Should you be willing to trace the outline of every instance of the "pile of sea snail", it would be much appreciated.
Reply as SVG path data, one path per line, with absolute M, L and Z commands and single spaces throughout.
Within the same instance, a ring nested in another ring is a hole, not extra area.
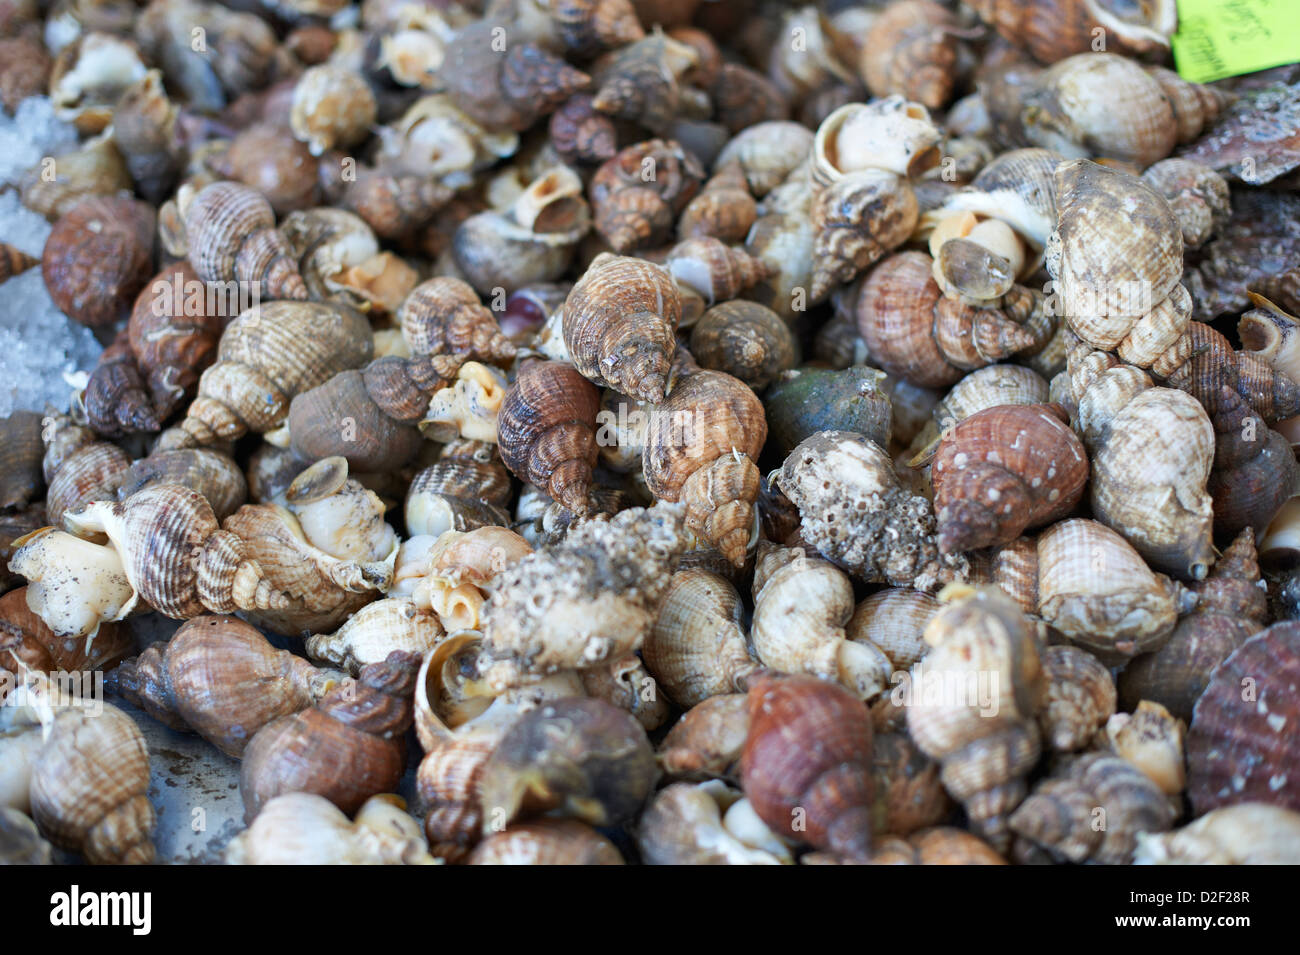
M 204 0 L 99 0 L 55 5 L 43 24 L 35 0 L 0 5 L 0 90 L 5 108 L 42 94 L 85 138 L 18 184 L 22 201 L 54 222 L 39 263 L 54 302 L 109 346 L 65 406 L 0 421 L 0 810 L 4 859 L 50 859 L 51 845 L 98 863 L 155 860 L 147 746 L 128 705 L 239 760 L 247 827 L 224 851 L 230 863 L 912 864 L 1300 862 L 1300 464 L 1300 243 L 1242 239 L 1300 178 L 1272 161 L 1270 186 L 1240 163 L 1254 95 L 1298 81 L 1296 66 L 1204 87 L 1172 72 L 1173 0 L 1121 5 L 1083 0 L 905 0 L 801 6 L 766 0 L 277 0 L 229 7 Z M 60 672 L 105 670 L 110 699 L 100 717 L 56 691 Z M 138 643 L 130 620 L 148 611 L 183 622 L 167 642 Z M 39 264 L 6 246 L 1 279 Z

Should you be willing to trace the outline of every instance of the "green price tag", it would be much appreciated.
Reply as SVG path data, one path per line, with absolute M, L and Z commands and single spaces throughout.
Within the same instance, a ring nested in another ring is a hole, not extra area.
M 1178 32 L 1172 37 L 1172 47 L 1178 72 L 1186 80 L 1203 83 L 1277 66 L 1300 62 L 1300 0 L 1178 0 Z

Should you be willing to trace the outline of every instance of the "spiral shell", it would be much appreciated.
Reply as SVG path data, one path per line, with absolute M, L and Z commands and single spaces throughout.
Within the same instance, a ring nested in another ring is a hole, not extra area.
M 761 199 L 783 182 L 807 159 L 813 143 L 813 134 L 805 125 L 780 119 L 759 123 L 739 133 L 729 141 L 715 161 L 715 168 L 721 169 L 731 161 L 739 162 L 753 196 Z
M 760 677 L 748 691 L 750 726 L 743 757 L 744 790 L 758 816 L 776 833 L 864 862 L 869 855 L 872 829 L 871 816 L 872 782 L 872 729 L 865 706 L 846 689 L 811 677 L 769 675 Z
M 941 763 L 944 788 L 965 806 L 973 830 L 996 848 L 1010 844 L 1007 817 L 1026 795 L 1025 776 L 1037 761 L 1040 749 L 1037 718 L 1047 701 L 1048 684 L 1036 647 L 1033 627 L 1015 604 L 999 591 L 965 589 L 949 595 L 953 599 L 928 624 L 924 639 L 934 647 L 913 672 L 911 703 L 907 710 L 907 727 L 918 748 Z M 925 679 L 965 683 L 962 692 L 925 695 Z M 988 674 L 998 674 L 980 691 L 977 678 L 989 680 Z
M 437 537 L 448 530 L 467 531 L 485 525 L 509 523 L 509 514 L 504 508 L 512 496 L 511 476 L 498 456 L 496 446 L 486 442 L 458 439 L 446 444 L 438 461 L 417 473 L 408 488 L 404 510 L 404 518 L 408 533 Z
M 597 389 L 570 366 L 555 362 L 528 362 L 522 366 L 516 379 L 507 392 L 498 417 L 498 442 L 504 464 L 522 480 L 540 486 L 571 511 L 582 512 L 587 509 L 587 492 L 592 480 L 591 471 L 597 460 L 596 422 L 600 399 Z
M 738 692 L 744 679 L 759 668 L 749 653 L 741 624 L 742 606 L 739 595 L 726 579 L 706 570 L 691 568 L 674 573 L 660 604 L 656 620 L 641 649 L 647 668 L 663 691 L 678 705 L 689 708 L 715 696 Z
M 44 486 L 42 463 L 44 454 L 42 414 L 19 410 L 0 420 L 0 509 L 24 509 Z
M 1197 594 L 1197 602 L 1191 613 L 1181 616 L 1166 642 L 1155 652 L 1138 657 L 1126 666 L 1118 678 L 1119 695 L 1125 709 L 1134 709 L 1143 699 L 1161 704 L 1179 719 L 1190 722 L 1196 701 L 1202 694 L 1215 667 L 1252 635 L 1262 629 L 1268 620 L 1267 595 L 1262 588 L 1253 532 L 1248 527 L 1225 550 L 1205 580 L 1192 583 L 1188 588 Z
M 1089 473 L 1087 456 L 1080 441 L 1068 427 L 1066 413 L 1057 405 L 1010 405 L 988 408 L 958 423 L 943 437 L 931 467 L 940 551 L 946 553 L 975 549 L 1012 541 L 1027 528 L 1047 524 L 1069 514 L 1081 498 Z
M 1047 852 L 1050 857 L 1077 863 L 1088 861 L 1104 864 L 1127 864 L 1131 859 L 1139 833 L 1163 832 L 1171 827 L 1175 813 L 1161 791 L 1141 771 L 1125 760 L 1101 754 L 1082 755 L 1062 773 L 1041 781 L 1012 815 L 1009 824 L 1013 832 Z
M 948 827 L 936 827 L 913 834 L 905 840 L 895 837 L 882 838 L 871 860 L 876 865 L 1007 865 L 1007 861 L 982 840 L 964 830 Z
M 594 108 L 615 118 L 636 123 L 657 134 L 665 133 L 686 105 L 686 95 L 694 89 L 682 82 L 683 77 L 698 64 L 698 56 L 692 47 L 676 40 L 661 31 L 655 32 L 606 56 L 593 67 Z
M 340 458 L 327 458 L 301 473 L 287 492 L 288 508 L 277 505 L 245 505 L 225 521 L 225 530 L 243 540 L 242 546 L 264 572 L 269 585 L 290 597 L 286 605 L 245 608 L 252 621 L 280 633 L 320 632 L 335 629 L 352 613 L 391 585 L 398 546 L 395 531 L 383 521 L 385 506 L 378 496 L 349 477 L 346 462 Z
M 661 402 L 666 396 L 670 364 L 675 347 L 674 332 L 681 320 L 681 296 L 666 270 L 642 260 L 602 253 L 594 260 L 571 291 L 563 307 L 563 338 L 574 365 L 589 381 L 650 402 Z
M 27 606 L 27 587 L 20 587 L 0 597 L 0 669 L 16 675 L 28 670 L 50 673 L 61 672 L 68 673 L 110 669 L 131 650 L 135 642 L 128 629 L 110 623 L 102 624 L 92 640 L 58 636 Z
M 92 197 L 79 202 L 60 217 L 47 239 L 42 255 L 42 271 L 46 286 L 56 306 L 77 322 L 92 327 L 108 325 L 116 321 L 147 279 L 152 258 L 154 215 L 150 206 L 132 199 L 117 197 Z
M 784 321 L 772 310 L 756 302 L 730 301 L 711 307 L 696 323 L 691 332 L 690 351 L 703 368 L 723 372 L 744 382 L 757 392 L 761 392 L 782 372 L 793 368 L 799 361 L 799 346 L 797 340 Z
M 648 489 L 659 499 L 686 504 L 686 525 L 738 566 L 743 564 L 752 536 L 760 475 L 755 463 L 766 439 L 766 423 L 761 404 L 750 389 L 738 380 L 718 371 L 696 370 L 676 377 L 663 403 L 654 408 L 647 427 L 643 457 L 643 471 Z
M 447 56 L 437 75 L 460 110 L 488 129 L 525 130 L 541 117 L 555 110 L 572 94 L 586 88 L 592 82 L 590 77 L 533 43 L 510 43 L 503 55 L 494 32 L 502 27 L 487 20 L 479 20 L 457 31 L 447 48 Z
M 1086 748 L 1098 731 L 1115 712 L 1117 697 L 1115 684 L 1107 668 L 1088 652 L 1069 646 L 1050 646 L 1041 653 L 1042 667 L 1048 682 L 1046 705 L 1038 717 L 1044 744 L 1057 752 L 1068 752 Z
M 863 79 L 871 93 L 879 97 L 901 94 L 931 109 L 942 108 L 952 96 L 954 88 L 961 78 L 963 53 L 958 41 L 959 26 L 956 19 L 948 9 L 929 0 L 898 0 L 887 6 L 873 22 L 863 41 L 859 65 Z
M 805 558 L 799 549 L 765 548 L 760 554 L 755 574 L 755 601 L 751 638 L 755 654 L 764 665 L 786 673 L 803 673 L 842 685 L 867 702 L 885 690 L 892 669 L 889 658 L 874 644 L 849 640 L 845 628 L 855 609 L 851 583 L 846 575 L 827 561 Z
M 182 190 L 178 200 L 191 262 L 200 279 L 206 282 L 229 282 L 233 280 L 263 290 L 268 298 L 304 300 L 308 295 L 286 236 L 275 229 L 274 213 L 267 199 L 254 189 L 235 182 L 215 182 L 194 193 Z
M 514 357 L 515 349 L 501 332 L 495 316 L 483 306 L 476 292 L 466 283 L 453 277 L 437 277 L 422 283 L 411 291 L 401 305 L 397 316 L 403 335 L 413 354 L 447 354 L 476 361 L 502 364 Z
M 238 758 L 258 730 L 275 719 L 301 710 L 320 700 L 343 676 L 337 671 L 316 669 L 299 657 L 274 649 L 253 627 L 233 617 L 205 615 L 188 620 L 164 646 L 153 645 L 138 657 L 124 662 L 111 674 L 110 684 L 128 700 L 171 728 L 193 730 L 226 754 Z
M 677 236 L 682 240 L 702 236 L 711 236 L 725 243 L 740 242 L 744 240 L 757 216 L 757 205 L 750 191 L 743 167 L 736 159 L 716 166 L 712 176 L 682 212 L 677 223 Z
M 969 5 L 1006 40 L 1026 49 L 1041 62 L 1051 63 L 1069 55 L 1097 49 L 1098 40 L 1105 44 L 1102 48 L 1128 54 L 1140 54 L 1167 49 L 1176 23 L 1175 4 L 1167 0 L 1126 9 L 1121 13 L 1093 0 L 973 0 Z
M 1296 688 L 1300 683 L 1300 625 L 1288 620 L 1274 625 L 1246 640 L 1213 671 L 1205 690 L 1195 705 L 1187 737 L 1188 796 L 1197 815 L 1228 805 L 1257 801 L 1294 810 L 1300 808 L 1297 789 L 1288 782 L 1300 759 L 1295 735 L 1287 732 L 1295 713 Z
M 221 439 L 237 438 L 250 430 L 265 433 L 279 427 L 286 419 L 293 396 L 324 383 L 339 372 L 363 366 L 373 356 L 373 336 L 364 316 L 349 307 L 322 303 L 271 302 L 248 309 L 231 322 L 222 334 L 216 361 L 201 377 L 197 396 L 191 404 L 185 419 L 160 437 L 157 447 L 163 450 L 209 444 Z
M 436 616 L 418 608 L 409 599 L 389 598 L 369 603 L 359 609 L 336 632 L 311 635 L 305 642 L 305 650 L 310 657 L 343 668 L 355 676 L 367 665 L 381 662 L 395 649 L 423 655 L 439 642 L 445 633 Z
M 373 795 L 394 791 L 402 775 L 405 754 L 401 738 L 412 723 L 412 695 L 420 659 L 415 655 L 396 650 L 382 663 L 365 666 L 356 682 L 339 685 L 313 707 L 274 720 L 256 733 L 244 753 L 240 785 L 247 818 L 250 822 L 270 799 L 289 792 L 307 792 L 321 795 L 349 814 L 356 811 Z
M 626 148 L 600 166 L 590 182 L 589 194 L 596 230 L 616 253 L 622 255 L 636 249 L 657 244 L 671 237 L 675 219 L 695 195 L 705 175 L 694 156 L 673 140 L 652 139 Z
M 1204 245 L 1214 233 L 1225 226 L 1231 214 L 1228 185 L 1225 179 L 1212 169 L 1187 159 L 1171 158 L 1153 164 L 1143 172 L 1142 178 L 1167 200 L 1180 225 L 1185 249 L 1195 250 Z
M 93 716 L 81 708 L 61 712 L 32 764 L 31 795 L 32 816 L 43 833 L 57 846 L 81 852 L 90 864 L 149 864 L 154 858 L 152 835 L 156 815 L 146 795 L 149 785 L 149 755 L 143 736 L 129 716 L 110 704 L 103 704 L 103 712 Z

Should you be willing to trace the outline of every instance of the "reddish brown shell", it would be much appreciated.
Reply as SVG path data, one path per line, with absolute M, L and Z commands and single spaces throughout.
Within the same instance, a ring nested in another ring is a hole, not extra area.
M 161 425 L 154 412 L 141 375 L 132 352 L 127 332 L 123 329 L 109 347 L 102 352 L 83 392 L 82 401 L 89 422 L 96 432 L 108 436 L 131 432 L 156 431 Z
M 869 858 L 872 826 L 872 726 L 866 707 L 850 690 L 812 677 L 768 674 L 758 678 L 748 691 L 750 726 L 741 763 L 745 793 L 761 819 L 776 833 L 862 862 Z
M 933 110 L 943 107 L 951 98 L 955 87 L 962 79 L 961 54 L 958 35 L 959 26 L 951 11 L 931 0 L 900 0 L 887 6 L 873 22 L 863 42 L 860 61 L 860 71 L 869 91 L 879 97 L 900 94 Z
M 134 647 L 134 638 L 126 626 L 113 623 L 102 623 L 92 642 L 78 636 L 58 637 L 26 604 L 27 587 L 20 587 L 0 597 L 0 669 L 19 674 L 23 668 L 50 673 L 57 671 L 76 672 L 111 668 Z
M 498 416 L 498 442 L 503 462 L 521 480 L 538 486 L 570 510 L 583 513 L 588 507 L 587 495 L 598 454 L 596 435 L 597 414 L 600 408 L 599 390 L 570 365 L 551 361 L 531 361 L 524 364 L 503 400 Z
M 933 339 L 933 311 L 943 293 L 931 276 L 928 256 L 920 252 L 907 252 L 892 256 L 876 266 L 863 284 L 856 307 L 857 327 L 874 361 L 887 372 L 923 387 L 941 388 L 952 384 L 962 377 L 962 370 L 949 363 Z
M 163 421 L 184 401 L 193 396 L 201 373 L 215 360 L 221 334 L 227 320 L 236 313 L 220 295 L 209 294 L 210 287 L 203 283 L 188 262 L 181 261 L 158 273 L 141 291 L 134 304 L 128 327 L 130 343 L 139 369 L 146 380 L 156 416 Z
M 42 270 L 46 285 L 55 304 L 77 322 L 92 327 L 107 325 L 117 320 L 147 279 L 151 265 L 155 219 L 153 210 L 143 202 L 123 197 L 93 197 L 77 204 L 56 222 L 46 242 L 42 257 Z
M 592 94 L 578 93 L 570 97 L 550 118 L 549 129 L 551 144 L 561 157 L 570 162 L 599 163 L 612 158 L 617 151 L 617 131 L 613 120 L 607 115 L 595 109 Z
M 240 783 L 247 819 L 251 820 L 268 800 L 286 792 L 311 792 L 323 796 L 351 815 L 371 796 L 395 790 L 401 778 L 405 761 L 404 735 L 413 722 L 412 698 L 421 658 L 405 651 L 393 651 L 383 663 L 366 665 L 355 683 L 342 683 L 313 708 L 279 718 L 259 730 L 245 751 Z
M 223 177 L 244 183 L 264 195 L 278 216 L 316 204 L 318 186 L 318 162 L 305 143 L 298 140 L 285 128 L 267 123 L 259 123 L 239 133 L 231 142 L 226 152 L 210 161 L 211 167 Z
M 1088 457 L 1081 442 L 1068 425 L 1068 416 L 1058 404 L 1040 405 L 1004 405 L 987 408 L 958 423 L 943 437 L 931 468 L 940 548 L 945 554 L 1011 542 L 1028 529 L 1049 523 L 1070 514 L 1081 497 L 1089 475 Z
M 1188 772 L 1187 792 L 1196 816 L 1223 806 L 1256 801 L 1300 811 L 1300 735 L 1295 731 L 1300 722 L 1300 621 L 1279 622 L 1247 640 L 1215 669 L 1205 690 L 1195 706 L 1186 741 Z

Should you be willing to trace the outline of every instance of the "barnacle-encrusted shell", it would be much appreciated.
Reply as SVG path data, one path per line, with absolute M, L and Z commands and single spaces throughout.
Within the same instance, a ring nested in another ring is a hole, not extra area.
M 897 479 L 889 456 L 871 441 L 851 432 L 822 431 L 806 439 L 789 454 L 775 482 L 800 510 L 802 536 L 826 557 L 863 579 L 928 590 L 965 575 L 965 560 L 959 555 L 940 556 L 936 538 L 933 510 L 929 501 L 906 490 Z
M 1187 737 L 1188 796 L 1197 815 L 1225 806 L 1244 802 L 1262 802 L 1300 811 L 1300 789 L 1292 778 L 1300 769 L 1300 744 L 1295 729 L 1300 691 L 1300 624 L 1292 621 L 1279 622 L 1247 640 L 1214 670 L 1205 690 L 1197 702 Z
M 525 557 L 499 575 L 497 586 L 483 612 L 485 646 L 492 659 L 483 676 L 494 686 L 502 688 L 522 682 L 527 676 L 595 665 L 637 648 L 654 624 L 657 607 L 670 579 L 674 560 L 689 547 L 679 510 L 661 504 L 649 509 L 633 508 L 606 520 L 587 521 L 571 531 L 561 544 Z

